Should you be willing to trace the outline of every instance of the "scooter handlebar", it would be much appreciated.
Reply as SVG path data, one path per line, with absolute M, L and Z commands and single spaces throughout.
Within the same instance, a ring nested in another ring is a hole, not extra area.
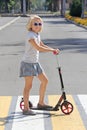
M 59 51 L 58 53 L 55 49 L 53 52 L 54 55 L 58 55 L 59 53 Z

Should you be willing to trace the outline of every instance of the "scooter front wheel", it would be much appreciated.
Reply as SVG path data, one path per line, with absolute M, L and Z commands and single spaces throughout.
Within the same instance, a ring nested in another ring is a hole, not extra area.
M 68 115 L 68 114 L 72 113 L 73 109 L 73 105 L 69 102 L 68 101 L 64 101 L 61 105 L 61 110 L 64 114 Z

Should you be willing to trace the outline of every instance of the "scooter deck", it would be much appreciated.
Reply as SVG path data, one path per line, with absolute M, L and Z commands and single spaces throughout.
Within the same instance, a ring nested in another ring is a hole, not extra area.
M 31 107 L 32 110 L 36 110 L 49 111 L 53 111 L 54 107 L 48 108 L 41 108 L 35 107 Z
M 35 107 L 31 107 L 32 110 L 36 110 L 47 111 L 58 111 L 60 109 L 55 109 L 55 107 L 47 108 L 41 108 Z

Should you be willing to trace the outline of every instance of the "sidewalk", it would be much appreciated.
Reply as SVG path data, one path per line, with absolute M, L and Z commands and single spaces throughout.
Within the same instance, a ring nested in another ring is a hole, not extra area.
M 29 17 L 31 15 L 35 15 L 33 14 L 38 15 L 42 17 L 56 17 L 60 15 L 60 12 L 53 13 L 49 12 L 45 11 L 47 12 L 42 12 L 38 11 L 40 12 L 35 12 L 24 14 L 19 13 L 19 14 L 5 13 L 1 14 L 1 17 L 19 17 L 17 16 L 25 17 Z

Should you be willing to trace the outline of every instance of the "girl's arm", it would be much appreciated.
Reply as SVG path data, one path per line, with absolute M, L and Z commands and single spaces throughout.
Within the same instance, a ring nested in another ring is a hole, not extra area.
M 46 45 L 45 45 L 41 40 L 40 45 L 47 48 L 52 49 L 52 48 Z M 61 51 L 58 49 L 54 49 L 53 53 L 56 55 Z
M 54 49 L 45 45 L 43 45 L 42 41 L 39 46 L 38 44 L 37 44 L 35 40 L 36 39 L 30 39 L 29 41 L 35 49 L 41 52 L 52 52 L 57 51 L 55 52 L 59 53 L 59 50 L 58 49 Z
M 52 48 L 50 47 L 46 45 L 45 45 L 41 40 L 40 45 L 47 48 Z
M 46 48 L 52 48 L 50 47 L 46 45 L 45 45 L 41 40 L 40 45 Z

